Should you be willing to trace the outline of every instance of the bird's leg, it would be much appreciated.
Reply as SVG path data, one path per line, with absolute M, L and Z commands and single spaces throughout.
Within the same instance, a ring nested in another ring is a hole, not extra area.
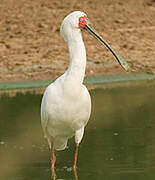
M 55 141 L 51 140 L 52 149 L 51 150 L 51 166 L 52 176 L 52 180 L 56 180 L 56 176 L 55 169 L 54 170 L 55 166 L 56 158 L 54 148 L 54 142 Z
M 52 149 L 51 150 L 51 169 L 53 170 L 55 166 L 56 159 L 54 147 L 54 142 L 55 141 L 51 140 Z
M 74 159 L 73 168 L 76 169 L 77 160 L 78 154 L 78 149 L 79 145 L 80 144 L 76 143 L 76 148 L 74 156 Z

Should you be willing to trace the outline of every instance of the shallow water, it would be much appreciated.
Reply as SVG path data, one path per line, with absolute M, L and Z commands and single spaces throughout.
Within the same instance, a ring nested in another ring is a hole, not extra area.
M 146 86 L 127 87 L 123 87 L 108 89 L 97 89 L 91 90 L 92 104 L 92 113 L 90 121 L 86 128 L 84 137 L 79 150 L 79 154 L 77 174 L 79 180 L 132 180 L 155 180 L 155 92 L 155 85 L 144 85 Z M 50 154 L 47 143 L 44 139 L 40 123 L 40 107 L 41 95 L 37 95 L 28 93 L 26 94 L 18 94 L 12 98 L 4 95 L 0 97 L 0 167 L 0 180 L 47 180 L 51 179 L 50 164 Z M 72 168 L 74 148 L 75 149 L 74 139 L 70 139 L 67 150 L 56 153 L 57 159 L 56 170 L 57 180 L 71 180 L 75 179 Z

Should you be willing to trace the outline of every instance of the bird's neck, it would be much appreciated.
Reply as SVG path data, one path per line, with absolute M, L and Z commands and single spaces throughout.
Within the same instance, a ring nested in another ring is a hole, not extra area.
M 67 75 L 68 80 L 76 82 L 82 84 L 84 78 L 86 65 L 86 52 L 84 44 L 81 33 L 79 34 L 79 38 L 73 41 L 69 41 L 68 44 L 69 51 L 70 57 L 70 64 L 66 72 L 66 77 Z

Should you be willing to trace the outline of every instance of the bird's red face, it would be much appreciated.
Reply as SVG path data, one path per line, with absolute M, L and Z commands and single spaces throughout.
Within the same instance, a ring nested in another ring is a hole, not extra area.
M 86 24 L 87 26 L 88 20 L 87 16 L 81 16 L 79 19 L 79 23 L 78 24 L 80 29 L 81 29 L 85 28 Z

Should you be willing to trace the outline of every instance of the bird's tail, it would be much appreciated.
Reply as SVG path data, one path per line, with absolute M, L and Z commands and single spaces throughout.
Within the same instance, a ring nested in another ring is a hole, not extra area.
M 68 139 L 60 137 L 55 137 L 54 140 L 54 145 L 56 150 L 64 150 L 67 146 Z
M 54 148 L 59 151 L 60 150 L 64 150 L 67 146 L 68 139 L 66 138 L 59 137 L 55 137 L 54 139 L 53 137 L 54 143 Z M 45 136 L 46 140 L 47 139 L 50 150 L 52 148 L 51 139 L 51 137 Z

